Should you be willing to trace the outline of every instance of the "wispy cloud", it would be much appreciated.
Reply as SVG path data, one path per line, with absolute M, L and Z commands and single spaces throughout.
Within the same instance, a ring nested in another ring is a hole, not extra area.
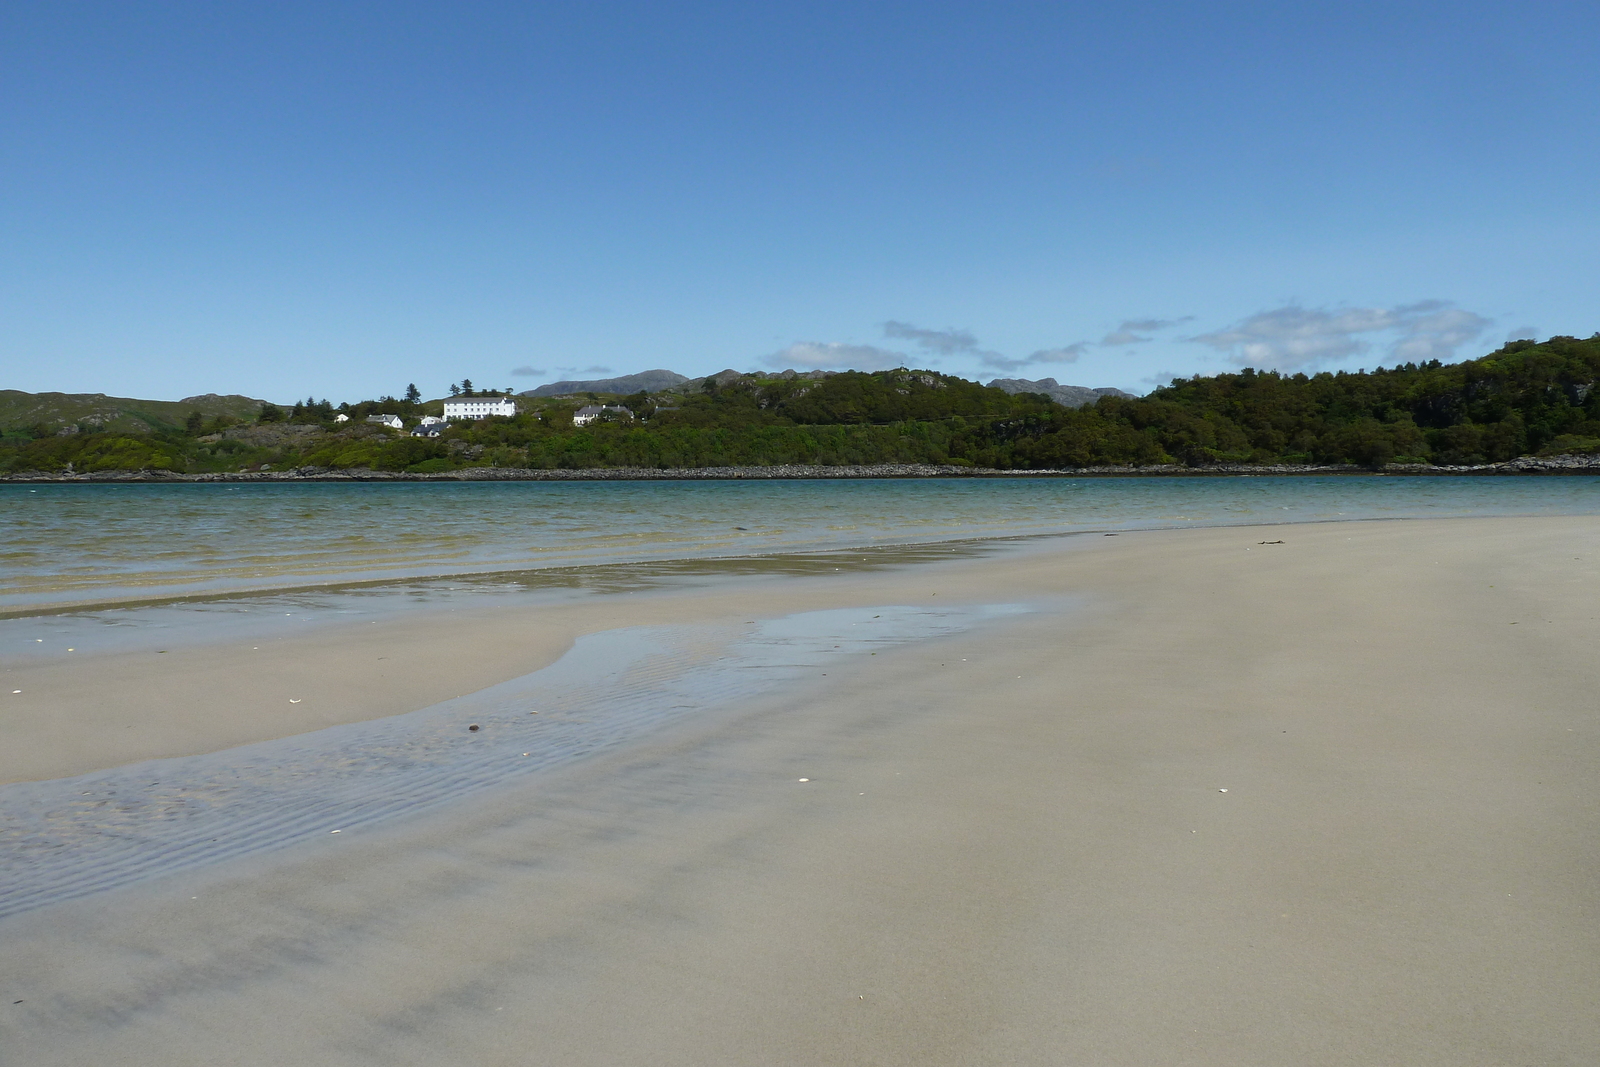
M 1130 320 L 1124 321 L 1119 328 L 1121 330 L 1143 332 L 1155 332 L 1171 328 L 1194 320 L 1195 316 L 1189 315 L 1173 319 L 1163 319 L 1153 318 Z
M 1127 330 L 1118 330 L 1105 335 L 1099 343 L 1103 346 L 1122 346 L 1151 341 L 1152 337 L 1135 333 Z
M 1459 347 L 1481 335 L 1493 321 L 1443 301 L 1431 300 L 1389 308 L 1315 309 L 1292 305 L 1257 313 L 1228 328 L 1187 338 L 1225 353 L 1237 365 L 1288 370 L 1304 369 L 1335 362 L 1373 349 L 1373 335 L 1393 334 L 1388 352 L 1399 362 L 1451 358 Z
M 925 353 L 920 359 L 956 357 L 975 359 L 983 366 L 1010 372 L 1034 365 L 1074 363 L 1094 345 L 1091 341 L 1084 341 L 1035 351 L 1023 357 L 1014 357 L 983 348 L 978 337 L 970 330 L 953 328 L 933 329 L 898 320 L 890 320 L 882 324 L 884 336 L 912 342 Z M 833 342 L 799 342 L 761 359 L 763 366 L 778 368 L 798 368 L 875 370 L 905 365 L 909 361 L 906 353 L 870 345 Z M 1186 320 L 1145 319 L 1126 322 L 1122 327 L 1155 330 L 1168 328 Z
M 528 365 L 524 365 L 512 369 L 510 373 L 515 376 L 543 376 L 547 373 L 544 369 L 536 368 Z
M 909 323 L 891 320 L 882 324 L 885 337 L 910 340 L 925 350 L 944 355 L 978 351 L 978 340 L 970 331 L 948 328 L 940 330 L 921 328 Z
M 982 361 L 984 365 L 1004 370 L 1013 371 L 1024 367 L 1043 364 L 1075 363 L 1089 346 L 1089 342 L 1077 342 L 1073 344 L 1054 348 L 1038 350 L 1027 356 L 1019 359 L 1006 357 L 997 353 L 985 353 Z
M 580 368 L 575 366 L 558 366 L 551 368 L 551 374 L 558 378 L 570 380 L 580 375 L 608 375 L 612 373 L 612 368 L 601 365 L 592 365 Z
M 979 340 L 971 331 L 951 328 L 939 330 L 923 328 L 907 322 L 892 320 L 882 325 L 886 336 L 911 340 L 927 351 L 940 356 L 962 356 L 977 357 L 982 365 L 1008 371 L 1039 364 L 1071 363 L 1077 360 L 1089 346 L 1089 342 L 1078 342 L 1064 346 L 1038 350 L 1025 357 L 1015 358 L 981 347 Z
M 1541 332 L 1537 326 L 1519 326 L 1507 332 L 1504 338 L 1505 342 L 1520 340 L 1536 340 Z
M 1398 310 L 1402 335 L 1391 351 L 1394 358 L 1410 362 L 1434 359 L 1446 360 L 1452 358 L 1461 346 L 1477 338 L 1492 325 L 1492 320 L 1441 301 L 1428 301 Z
M 1122 321 L 1118 329 L 1107 334 L 1098 343 L 1103 346 L 1114 347 L 1152 341 L 1152 337 L 1148 335 L 1177 326 L 1192 320 L 1194 316 L 1186 316 L 1176 319 L 1163 319 L 1151 318 Z
M 774 369 L 879 370 L 902 366 L 907 360 L 905 354 L 868 345 L 831 342 L 798 342 L 763 358 L 760 363 Z

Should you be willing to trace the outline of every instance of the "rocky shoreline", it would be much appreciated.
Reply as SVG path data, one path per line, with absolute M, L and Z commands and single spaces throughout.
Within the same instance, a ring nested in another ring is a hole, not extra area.
M 0 475 L 0 483 L 145 483 L 380 482 L 676 480 L 1078 477 L 1276 475 L 1383 475 L 1419 476 L 1600 474 L 1600 455 L 1568 455 L 1549 457 L 1525 457 L 1501 463 L 1445 467 L 1422 464 L 1391 465 L 1378 470 L 1350 465 L 1248 465 L 1107 467 L 1031 470 L 1003 470 L 947 465 L 888 464 L 853 466 L 789 465 L 667 469 L 633 468 L 558 469 L 468 468 L 442 473 L 417 473 L 307 467 L 278 471 L 254 471 L 187 474 L 164 470 L 70 473 L 30 471 Z

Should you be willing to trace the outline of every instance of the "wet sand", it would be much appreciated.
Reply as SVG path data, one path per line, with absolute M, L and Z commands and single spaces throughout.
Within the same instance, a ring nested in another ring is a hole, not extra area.
M 184 676 L 170 697 L 168 745 L 194 752 L 321 721 L 312 716 L 264 728 L 250 705 L 219 715 L 219 695 L 295 672 L 298 685 L 387 684 L 392 707 L 537 668 L 582 632 L 650 621 L 761 617 L 842 605 L 1015 601 L 1078 605 L 867 658 L 768 698 L 671 727 L 641 744 L 403 822 L 26 913 L 0 923 L 0 1063 L 345 1064 L 1591 1063 L 1600 1055 L 1599 794 L 1600 519 L 1550 518 L 1353 523 L 1123 534 L 1013 555 L 887 572 L 587 600 L 518 620 L 504 609 L 452 619 L 448 639 L 398 623 L 367 636 L 321 630 L 314 648 L 196 651 L 182 668 L 125 660 L 80 669 L 54 730 L 70 735 L 90 713 L 105 730 L 143 713 L 117 701 L 135 671 Z M 10 775 L 117 759 L 91 742 L 64 756 L 37 730 Z M 359 656 L 392 655 L 404 664 L 344 679 Z M 332 717 L 383 714 L 384 703 L 343 701 Z

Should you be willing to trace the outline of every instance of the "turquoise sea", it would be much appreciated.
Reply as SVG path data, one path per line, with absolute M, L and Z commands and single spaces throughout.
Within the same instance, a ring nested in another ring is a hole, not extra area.
M 0 611 L 13 615 L 76 605 L 456 575 L 572 568 L 614 563 L 758 556 L 1105 530 L 1376 518 L 1600 513 L 1600 477 L 1244 477 L 1032 478 L 926 480 L 351 483 L 16 485 L 0 487 L 6 533 L 0 548 Z

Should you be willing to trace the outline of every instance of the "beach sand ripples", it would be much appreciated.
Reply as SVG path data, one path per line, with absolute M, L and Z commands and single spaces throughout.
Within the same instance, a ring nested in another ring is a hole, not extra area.
M 811 612 L 735 626 L 636 627 L 587 635 L 553 665 L 523 677 L 405 715 L 341 726 L 210 754 L 146 762 L 65 779 L 14 784 L 0 789 L 0 917 L 178 871 L 351 831 L 428 809 L 623 745 L 671 722 L 818 675 L 832 663 L 910 642 L 950 635 L 1025 610 L 1016 604 L 932 609 L 891 606 Z

